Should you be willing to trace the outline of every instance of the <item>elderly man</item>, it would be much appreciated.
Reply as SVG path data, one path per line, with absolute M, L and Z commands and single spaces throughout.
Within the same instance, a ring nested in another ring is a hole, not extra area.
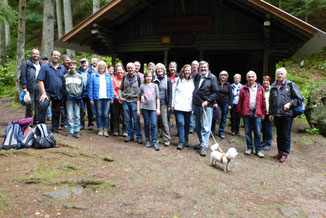
M 81 63 L 81 67 L 77 69 L 77 72 L 82 75 L 83 85 L 82 99 L 84 107 L 80 110 L 81 116 L 80 114 L 81 120 L 81 130 L 84 129 L 85 123 L 85 119 L 86 114 L 85 112 L 87 108 L 88 120 L 88 128 L 89 130 L 93 130 L 94 126 L 93 127 L 94 115 L 94 109 L 91 104 L 89 99 L 88 92 L 89 88 L 90 76 L 92 74 L 92 70 L 89 67 L 89 63 L 87 59 L 86 58 L 82 58 L 80 62 Z
M 41 92 L 40 101 L 40 123 L 45 123 L 46 113 L 47 108 L 49 105 L 50 101 L 52 101 L 52 111 L 53 115 L 51 123 L 51 131 L 54 133 L 58 133 L 60 112 L 60 107 L 63 96 L 63 77 L 65 73 L 65 69 L 63 65 L 59 64 L 60 56 L 61 55 L 59 51 L 54 50 L 51 54 L 51 62 L 43 65 L 39 73 L 37 78 L 39 86 Z
M 134 134 L 136 135 L 138 144 L 142 144 L 142 136 L 140 124 L 140 119 L 137 115 L 137 100 L 139 93 L 140 89 L 139 88 L 141 84 L 141 78 L 135 72 L 135 67 L 134 63 L 129 62 L 127 65 L 127 74 L 123 76 L 119 90 L 119 102 L 123 104 L 123 106 L 127 127 L 128 135 L 129 136 L 125 138 L 125 142 L 134 141 Z
M 277 136 L 277 140 L 278 154 L 273 157 L 278 160 L 282 163 L 285 163 L 290 152 L 291 144 L 291 133 L 293 118 L 293 106 L 297 106 L 303 103 L 304 99 L 299 90 L 297 86 L 294 82 L 287 80 L 287 72 L 285 68 L 280 68 L 276 70 L 277 77 L 277 81 L 272 84 L 270 89 L 269 106 L 269 111 L 270 115 L 269 117 L 270 121 L 274 121 L 276 128 Z
M 22 89 L 25 94 L 29 92 L 31 99 L 31 104 L 27 104 L 26 106 L 26 110 L 25 117 L 32 117 L 33 115 L 33 107 L 34 109 L 34 115 L 33 124 L 35 125 L 38 123 L 39 119 L 39 108 L 38 110 L 39 102 L 39 98 L 40 92 L 38 84 L 37 79 L 36 79 L 40 70 L 42 64 L 39 60 L 40 56 L 40 53 L 38 49 L 32 49 L 31 54 L 31 58 L 25 61 L 21 67 L 20 82 Z
M 136 74 L 141 77 L 143 83 L 144 79 L 144 75 L 140 72 L 141 65 L 139 61 L 135 61 L 134 63 L 135 67 L 135 74 Z
M 255 152 L 258 157 L 263 158 L 264 154 L 262 153 L 261 140 L 261 121 L 265 118 L 266 112 L 266 105 L 264 89 L 260 84 L 256 82 L 257 77 L 255 71 L 249 71 L 246 76 L 248 83 L 240 89 L 239 99 L 237 107 L 237 112 L 239 117 L 243 117 L 243 119 L 247 144 L 247 149 L 245 152 L 246 155 L 249 155 L 253 153 L 253 148 L 252 131 L 254 131 L 254 140 Z
M 200 156 L 206 156 L 206 151 L 209 144 L 210 131 L 212 120 L 213 105 L 214 105 L 217 94 L 217 79 L 210 71 L 208 62 L 202 60 L 199 64 L 200 73 L 197 74 L 194 79 L 195 89 L 193 95 L 193 102 L 195 114 L 196 122 L 196 130 L 198 138 L 199 138 L 200 144 L 193 149 L 197 150 L 201 149 L 200 150 Z
M 90 66 L 92 73 L 97 72 L 97 67 L 99 60 L 96 58 L 92 58 L 91 61 L 91 66 Z

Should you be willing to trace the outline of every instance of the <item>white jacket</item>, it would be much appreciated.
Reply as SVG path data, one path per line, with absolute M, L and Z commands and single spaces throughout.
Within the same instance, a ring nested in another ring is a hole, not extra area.
M 194 82 L 192 78 L 191 77 L 188 81 L 184 79 L 180 80 L 182 79 L 177 78 L 174 83 L 173 87 L 172 100 L 172 106 L 175 110 L 188 112 L 192 111 L 192 105 L 194 86 Z

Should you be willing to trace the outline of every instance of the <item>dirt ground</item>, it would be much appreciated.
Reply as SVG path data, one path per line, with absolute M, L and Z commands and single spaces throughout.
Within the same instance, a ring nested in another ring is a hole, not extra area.
M 172 130 L 172 145 L 165 147 L 161 144 L 159 152 L 133 142 L 125 143 L 122 137 L 98 137 L 95 131 L 83 130 L 81 139 L 67 139 L 65 130 L 60 130 L 60 134 L 54 135 L 58 142 L 58 147 L 44 150 L 27 149 L 0 151 L 0 217 L 268 217 L 326 217 L 326 137 L 307 135 L 303 130 L 309 126 L 303 121 L 296 118 L 293 130 L 291 153 L 287 164 L 281 164 L 272 158 L 276 151 L 275 134 L 271 151 L 264 152 L 266 157 L 261 159 L 256 156 L 245 156 L 243 152 L 246 147 L 243 128 L 239 137 L 229 135 L 230 127 L 226 128 L 226 140 L 217 139 L 224 151 L 231 147 L 235 147 L 240 155 L 231 163 L 231 171 L 226 173 L 221 168 L 220 164 L 215 167 L 210 165 L 209 156 L 204 158 L 191 148 L 199 142 L 194 134 L 190 136 L 191 147 L 180 151 L 176 150 L 177 140 L 175 126 Z M 7 121 L 24 117 L 24 107 L 13 109 L 11 100 L 2 98 L 0 102 L 0 130 L 3 134 Z M 57 200 L 50 198 L 48 192 L 57 192 L 65 190 L 65 195 Z

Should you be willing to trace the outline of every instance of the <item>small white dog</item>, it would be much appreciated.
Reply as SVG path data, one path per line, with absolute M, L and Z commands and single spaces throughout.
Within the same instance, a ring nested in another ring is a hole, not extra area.
M 225 172 L 230 170 L 229 169 L 229 168 L 231 160 L 235 159 L 235 158 L 238 154 L 235 148 L 229 148 L 226 154 L 223 153 L 216 150 L 219 148 L 219 144 L 217 143 L 211 146 L 212 153 L 211 154 L 211 164 L 214 165 L 218 162 L 222 163 L 223 165 L 223 169 Z

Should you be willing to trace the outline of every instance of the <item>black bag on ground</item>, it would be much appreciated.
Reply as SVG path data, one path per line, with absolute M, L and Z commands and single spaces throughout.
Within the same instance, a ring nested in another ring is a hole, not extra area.
M 33 146 L 34 148 L 38 149 L 51 148 L 55 146 L 56 142 L 56 141 L 51 132 L 45 124 L 39 124 L 35 126 L 34 131 L 34 136 L 35 140 Z

